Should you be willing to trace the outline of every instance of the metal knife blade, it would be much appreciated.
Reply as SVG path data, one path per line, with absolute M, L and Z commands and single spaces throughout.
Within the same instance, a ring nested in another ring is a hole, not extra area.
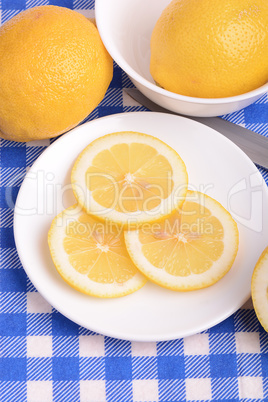
M 128 95 L 151 111 L 167 113 L 173 114 L 185 117 L 206 125 L 216 130 L 228 138 L 243 150 L 253 162 L 266 169 L 268 169 L 268 137 L 265 137 L 248 129 L 225 120 L 219 117 L 200 117 L 181 115 L 166 109 L 158 105 L 152 101 L 135 88 L 125 88 L 124 90 Z

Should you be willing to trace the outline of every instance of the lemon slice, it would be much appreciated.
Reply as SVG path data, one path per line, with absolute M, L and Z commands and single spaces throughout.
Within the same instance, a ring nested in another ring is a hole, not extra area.
M 121 225 L 137 226 L 142 223 L 158 220 L 168 215 L 182 203 L 186 195 L 188 182 L 187 172 L 183 161 L 176 151 L 160 140 L 152 136 L 136 132 L 118 132 L 109 134 L 95 140 L 84 149 L 77 159 L 72 170 L 71 179 L 73 190 L 79 204 L 89 213 L 101 219 L 108 219 Z
M 251 290 L 253 305 L 257 316 L 260 322 L 264 329 L 268 332 L 268 246 L 262 253 L 254 269 L 252 277 L 251 286 Z
M 175 290 L 186 291 L 203 288 L 212 285 L 225 275 L 231 267 L 237 254 L 239 239 L 237 224 L 226 209 L 218 202 L 212 198 L 199 192 L 188 191 L 185 201 L 180 210 L 175 212 L 170 217 L 159 223 L 143 226 L 139 230 L 125 231 L 125 238 L 127 249 L 133 261 L 142 273 L 154 282 L 164 287 Z
M 82 292 L 93 296 L 102 297 L 117 297 L 127 295 L 141 288 L 145 284 L 146 279 L 137 269 L 128 255 L 125 245 L 123 232 L 119 230 L 117 226 L 112 226 L 108 222 L 104 223 L 99 221 L 82 211 L 80 206 L 76 205 L 65 210 L 55 217 L 51 225 L 48 235 L 48 242 L 52 258 L 57 270 L 64 280 L 72 287 Z

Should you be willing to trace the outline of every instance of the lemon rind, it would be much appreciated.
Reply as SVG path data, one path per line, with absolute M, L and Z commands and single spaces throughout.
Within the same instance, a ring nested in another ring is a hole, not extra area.
M 251 291 L 253 306 L 259 321 L 264 329 L 268 332 L 268 247 L 266 247 L 262 253 L 254 269 L 251 282 Z

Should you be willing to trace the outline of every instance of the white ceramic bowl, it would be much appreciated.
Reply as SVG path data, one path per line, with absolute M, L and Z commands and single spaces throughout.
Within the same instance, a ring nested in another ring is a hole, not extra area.
M 158 87 L 154 82 L 149 70 L 150 58 L 150 42 L 151 34 L 156 22 L 164 8 L 170 3 L 170 0 L 95 0 L 95 12 L 97 25 L 104 44 L 114 60 L 128 75 L 136 87 L 145 95 L 156 103 L 168 109 L 181 114 L 196 116 L 216 116 L 234 112 L 245 107 L 254 102 L 268 90 L 268 83 L 259 88 L 244 94 L 236 96 L 224 98 L 198 98 L 185 96 L 173 93 Z

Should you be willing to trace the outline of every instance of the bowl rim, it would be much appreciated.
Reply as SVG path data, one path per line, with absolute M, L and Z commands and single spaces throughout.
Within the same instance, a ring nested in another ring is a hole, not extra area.
M 102 1 L 95 0 L 95 18 L 98 30 L 105 47 L 118 66 L 124 70 L 129 77 L 133 79 L 148 89 L 168 98 L 189 103 L 205 104 L 209 104 L 213 105 L 218 104 L 224 104 L 245 101 L 253 97 L 259 97 L 268 92 L 268 82 L 261 86 L 245 93 L 233 96 L 220 98 L 206 98 L 192 97 L 175 93 L 164 89 L 149 81 L 138 73 L 135 69 L 130 66 L 114 44 L 111 40 L 112 36 L 110 30 L 107 36 L 107 26 L 103 26 L 101 17 L 102 13 L 101 8 Z

